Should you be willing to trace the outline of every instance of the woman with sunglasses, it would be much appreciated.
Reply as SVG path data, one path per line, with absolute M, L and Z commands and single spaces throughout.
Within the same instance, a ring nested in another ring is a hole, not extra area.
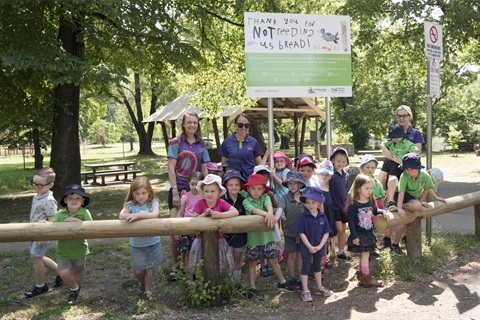
M 241 173 L 245 180 L 252 174 L 255 166 L 261 164 L 263 152 L 259 143 L 257 140 L 248 134 L 251 122 L 250 117 L 243 113 L 236 116 L 234 122 L 236 131 L 226 139 L 223 142 L 218 153 L 222 158 L 222 167 L 224 166 L 228 159 L 236 159 L 241 163 L 242 169 Z

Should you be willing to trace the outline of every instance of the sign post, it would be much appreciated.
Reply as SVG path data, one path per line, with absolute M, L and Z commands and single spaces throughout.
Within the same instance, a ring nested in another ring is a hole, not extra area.
M 440 75 L 440 63 L 443 58 L 443 33 L 441 25 L 429 22 L 424 22 L 425 42 L 425 49 L 427 60 L 427 151 L 427 169 L 432 168 L 432 133 L 433 121 L 432 98 L 440 98 L 441 94 L 440 86 L 441 82 Z M 426 219 L 426 228 L 427 240 L 429 244 L 431 243 L 432 223 L 431 218 Z

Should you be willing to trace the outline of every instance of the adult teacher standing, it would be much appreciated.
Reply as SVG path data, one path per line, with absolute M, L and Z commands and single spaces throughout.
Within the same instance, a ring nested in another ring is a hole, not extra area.
M 168 175 L 170 186 L 171 186 L 168 195 L 168 204 L 170 211 L 170 217 L 173 218 L 177 216 L 177 212 L 180 207 L 180 194 L 183 190 L 187 190 L 189 174 L 197 171 L 201 172 L 206 176 L 208 172 L 206 163 L 210 161 L 209 155 L 205 145 L 202 139 L 201 129 L 198 115 L 193 112 L 185 112 L 182 119 L 182 132 L 179 136 L 172 139 L 169 144 L 167 156 L 168 158 Z M 179 254 L 174 236 L 170 236 L 170 246 L 173 262 L 176 264 Z M 168 279 L 170 282 L 175 281 L 175 268 L 170 273 Z
M 403 127 L 406 139 L 414 143 L 418 149 L 417 153 L 421 155 L 422 148 L 425 143 L 424 137 L 420 131 L 412 127 L 411 122 L 413 119 L 413 115 L 410 107 L 405 105 L 401 105 L 396 109 L 395 114 L 397 124 Z M 387 208 L 392 211 L 396 210 L 395 192 L 398 184 L 399 177 L 395 176 L 389 176 L 387 183 Z M 405 225 L 398 227 L 394 239 L 393 246 L 394 250 L 400 251 L 399 246 L 400 239 L 405 229 Z M 392 247 L 391 234 L 392 230 L 389 228 L 384 230 L 384 237 L 382 243 L 383 247 Z M 392 159 L 393 153 L 382 144 L 382 154 L 387 159 Z
M 255 166 L 261 164 L 263 151 L 259 143 L 256 139 L 249 135 L 249 130 L 251 123 L 250 117 L 243 113 L 238 115 L 237 115 L 234 121 L 236 131 L 226 139 L 223 142 L 220 148 L 219 153 L 222 159 L 222 167 L 225 165 L 228 159 L 236 159 L 241 163 L 242 169 L 241 173 L 245 180 L 252 174 Z

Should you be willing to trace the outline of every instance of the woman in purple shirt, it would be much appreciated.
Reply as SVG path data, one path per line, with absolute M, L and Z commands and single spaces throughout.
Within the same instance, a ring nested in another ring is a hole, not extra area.
M 170 211 L 170 217 L 176 217 L 180 206 L 180 191 L 187 190 L 188 182 L 188 178 L 191 173 L 198 171 L 202 172 L 205 177 L 208 173 L 207 164 L 210 160 L 208 152 L 202 138 L 201 129 L 198 115 L 193 112 L 185 112 L 182 121 L 182 132 L 179 136 L 172 139 L 169 144 L 167 158 L 168 156 L 168 172 L 169 182 L 171 187 L 168 196 L 168 204 Z M 178 260 L 178 254 L 177 245 L 173 235 L 170 238 L 170 248 L 174 262 Z M 175 270 L 172 270 L 168 278 L 170 282 L 175 281 Z
M 245 180 L 252 174 L 255 166 L 261 164 L 263 152 L 259 143 L 257 140 L 248 134 L 251 123 L 249 116 L 242 113 L 237 116 L 234 120 L 236 132 L 223 141 L 218 154 L 222 157 L 222 168 L 228 159 L 237 159 L 241 163 L 242 169 L 241 173 Z
M 405 105 L 400 105 L 396 110 L 395 114 L 397 123 L 403 127 L 407 139 L 415 144 L 418 149 L 418 154 L 421 154 L 422 148 L 425 143 L 422 133 L 418 130 L 412 127 L 411 122 L 413 119 L 413 115 L 410 107 Z M 391 211 L 396 211 L 396 203 L 394 200 L 395 191 L 398 184 L 398 178 L 395 176 L 389 176 L 387 182 L 387 208 Z M 384 237 L 382 243 L 382 247 L 391 247 L 391 227 L 384 230 Z M 386 159 L 390 159 L 394 156 L 389 149 L 382 145 L 382 154 Z M 398 228 L 398 237 L 401 237 L 402 231 L 403 228 Z M 400 239 L 395 239 L 395 244 L 398 244 Z

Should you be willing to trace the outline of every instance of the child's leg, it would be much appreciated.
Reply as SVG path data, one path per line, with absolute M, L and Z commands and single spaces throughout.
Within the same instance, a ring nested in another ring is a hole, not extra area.
M 43 263 L 43 258 L 39 258 L 37 257 L 31 256 L 31 258 L 34 268 L 36 279 L 36 284 L 37 286 L 41 286 L 45 285 L 45 275 L 46 269 Z
M 415 199 L 413 199 L 403 204 L 403 209 L 404 209 L 412 211 L 417 211 L 422 210 L 422 204 L 419 200 Z
M 320 254 L 320 252 L 316 252 L 318 253 L 313 254 L 313 269 L 316 285 L 316 286 L 318 289 L 322 288 L 322 282 L 321 263 L 322 257 Z
M 360 259 L 359 264 L 363 275 L 368 275 L 369 273 L 369 257 L 370 253 L 368 252 L 361 252 L 360 255 Z
M 290 278 L 295 277 L 295 265 L 297 262 L 297 252 L 289 252 L 288 257 L 287 264 L 288 274 Z
M 309 256 L 305 256 L 307 257 L 302 257 L 301 279 L 302 285 L 302 289 L 303 291 L 307 291 L 308 289 L 308 275 L 310 271 L 310 263 L 311 257 Z
M 378 179 L 381 184 L 382 184 L 382 187 L 385 191 L 386 185 L 386 179 L 388 175 L 388 172 L 380 170 L 382 171 L 379 172 Z
M 399 243 L 402 237 L 404 232 L 406 229 L 406 225 L 402 225 L 398 227 L 395 233 L 393 243 L 395 245 L 399 245 Z
M 392 201 L 394 201 L 395 195 L 396 190 L 398 185 L 398 178 L 394 175 L 390 175 L 388 181 L 387 185 L 388 185 L 386 192 L 387 196 L 387 209 L 388 207 L 388 203 Z
M 242 260 L 242 251 L 235 251 L 234 249 L 233 253 L 234 263 L 234 270 L 241 270 Z
M 133 270 L 133 272 L 136 277 L 140 283 L 141 288 L 145 291 L 146 291 L 146 287 L 145 278 L 146 270 Z
M 58 267 L 56 262 L 50 258 L 45 256 L 42 259 L 43 265 L 47 268 L 53 272 L 57 275 L 58 275 Z
M 336 224 L 338 239 L 338 254 L 340 254 L 344 253 L 344 249 L 346 242 L 346 223 L 344 223 L 341 221 L 336 221 L 335 224 Z
M 272 268 L 273 272 L 276 277 L 278 282 L 280 283 L 284 283 L 285 281 L 285 279 L 280 267 L 279 263 L 277 258 L 271 258 L 273 259 L 268 259 L 268 261 Z

